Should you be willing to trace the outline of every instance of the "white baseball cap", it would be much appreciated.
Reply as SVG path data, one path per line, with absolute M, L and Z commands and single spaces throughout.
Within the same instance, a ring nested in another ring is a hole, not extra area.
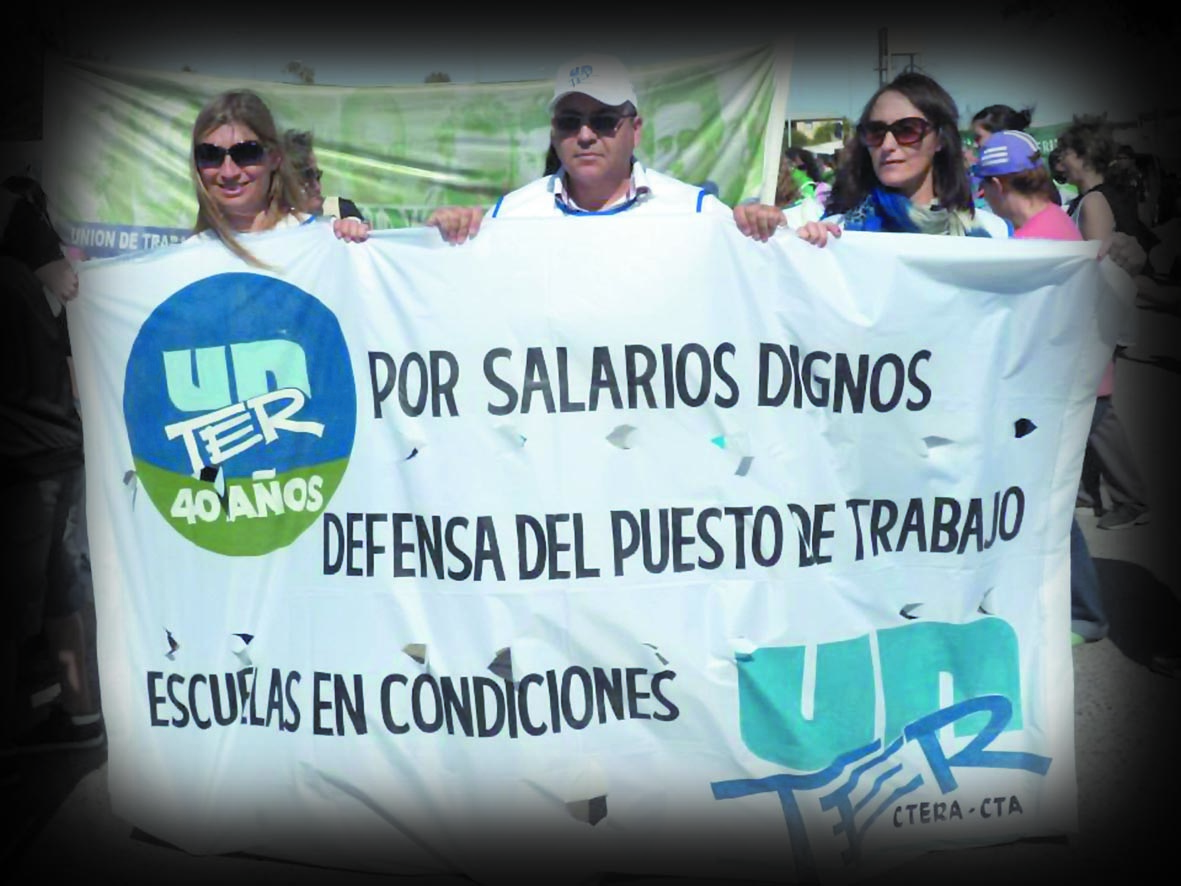
M 583 55 L 560 66 L 556 72 L 554 95 L 549 104 L 551 112 L 560 99 L 571 93 L 582 93 L 607 105 L 616 106 L 629 102 L 638 106 L 634 87 L 626 68 L 616 57 L 602 55 Z

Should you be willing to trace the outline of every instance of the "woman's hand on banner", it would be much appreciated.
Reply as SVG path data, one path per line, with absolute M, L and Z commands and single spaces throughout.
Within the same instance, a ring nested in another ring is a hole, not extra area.
M 352 217 L 333 220 L 333 230 L 336 237 L 349 242 L 363 242 L 368 239 L 371 227 L 368 223 L 360 219 Z
M 1113 232 L 1102 244 L 1098 253 L 1098 258 L 1110 257 L 1114 263 L 1131 276 L 1135 276 L 1142 273 L 1148 260 L 1148 255 L 1135 237 L 1125 233 Z
M 841 236 L 842 230 L 838 225 L 832 222 L 822 222 L 810 221 L 795 229 L 797 236 L 809 243 L 819 247 L 824 247 L 828 241 L 830 235 L 837 238 Z

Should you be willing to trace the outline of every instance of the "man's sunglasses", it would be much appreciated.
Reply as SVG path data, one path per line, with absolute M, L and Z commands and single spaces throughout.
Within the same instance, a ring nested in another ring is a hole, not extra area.
M 911 146 L 920 142 L 934 128 L 929 121 L 919 117 L 905 117 L 888 124 L 878 121 L 869 121 L 858 126 L 858 133 L 863 143 L 869 147 L 878 147 L 883 143 L 887 133 L 893 134 L 896 144 L 903 146 Z
M 306 183 L 319 182 L 322 178 L 322 170 L 312 167 L 303 169 L 302 176 Z
M 221 168 L 227 153 L 238 167 L 242 167 L 262 164 L 266 156 L 266 148 L 256 140 L 250 140 L 237 143 L 227 149 L 223 147 L 209 143 L 201 143 L 196 145 L 194 149 L 194 158 L 198 168 L 207 169 Z
M 635 117 L 635 114 L 622 114 L 615 112 L 598 112 L 586 115 L 570 112 L 565 112 L 552 117 L 552 124 L 555 131 L 564 136 L 570 136 L 580 131 L 584 125 L 588 125 L 595 134 L 601 137 L 614 135 L 622 120 Z

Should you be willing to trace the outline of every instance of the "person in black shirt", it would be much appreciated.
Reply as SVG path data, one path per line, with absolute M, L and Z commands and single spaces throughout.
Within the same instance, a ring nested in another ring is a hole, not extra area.
M 92 693 L 82 608 L 89 585 L 82 561 L 71 548 L 71 527 L 83 504 L 82 425 L 74 393 L 65 305 L 78 295 L 78 277 L 65 256 L 38 192 L 22 187 L 27 181 L 8 181 L 0 191 L 0 490 L 3 496 L 0 520 L 0 555 L 7 577 L 2 624 L 5 631 L 0 678 L 0 753 L 94 747 L 106 740 L 100 712 Z M 34 723 L 18 689 L 22 647 L 27 653 L 42 634 L 60 671 L 60 694 L 46 716 Z
M 337 218 L 354 218 L 365 220 L 359 208 L 352 200 L 342 197 L 325 197 L 321 188 L 322 172 L 315 154 L 313 133 L 309 131 L 288 130 L 284 136 L 284 147 L 293 166 L 300 176 L 308 201 L 307 206 L 314 214 Z
M 1068 181 L 1079 189 L 1079 197 L 1069 210 L 1085 239 L 1106 242 L 1119 234 L 1135 236 L 1139 221 L 1133 197 L 1129 205 L 1126 192 L 1108 177 L 1116 150 L 1109 126 L 1102 119 L 1080 117 L 1059 135 L 1060 163 Z M 1111 383 L 1098 395 L 1088 440 L 1078 501 L 1102 512 L 1097 525 L 1101 529 L 1126 529 L 1146 523 L 1150 518 L 1146 484 L 1137 466 L 1130 443 L 1113 405 Z M 1112 507 L 1105 510 L 1101 492 L 1101 480 L 1105 481 Z

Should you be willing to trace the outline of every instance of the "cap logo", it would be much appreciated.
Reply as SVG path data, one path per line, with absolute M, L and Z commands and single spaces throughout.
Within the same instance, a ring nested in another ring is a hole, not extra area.
M 1023 172 L 1038 168 L 1040 155 L 1038 143 L 1027 132 L 1016 130 L 1004 130 L 993 134 L 981 145 L 977 163 L 973 167 L 973 173 L 978 176 L 987 177 Z
M 565 96 L 571 93 L 582 93 L 606 105 L 618 106 L 626 102 L 636 103 L 635 90 L 622 63 L 610 56 L 585 55 L 572 59 L 555 68 L 553 97 L 549 104 L 550 111 Z
M 589 65 L 581 65 L 570 70 L 570 80 L 571 86 L 576 86 L 590 78 L 593 72 L 593 67 Z
M 986 149 L 980 154 L 981 165 L 997 165 L 1007 162 L 1009 158 L 1008 146 L 1001 145 L 996 147 Z

